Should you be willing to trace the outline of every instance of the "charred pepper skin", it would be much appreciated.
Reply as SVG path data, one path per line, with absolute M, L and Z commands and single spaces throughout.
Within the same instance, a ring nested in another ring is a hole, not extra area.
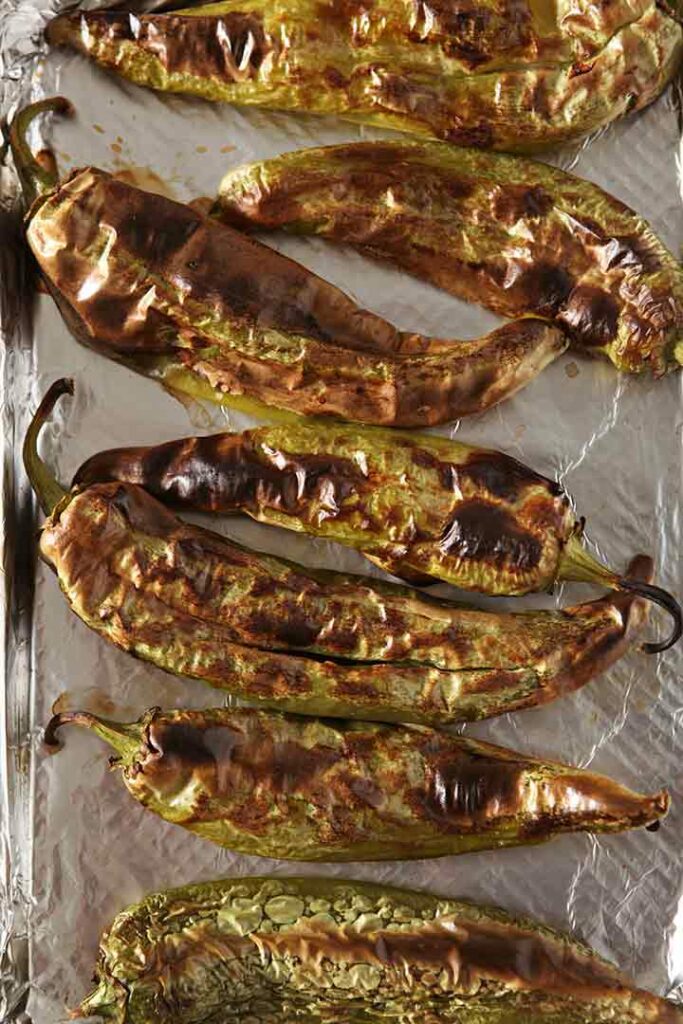
M 339 425 L 298 424 L 258 427 L 241 433 L 186 438 L 151 447 L 113 449 L 92 456 L 75 474 L 76 487 L 116 480 L 137 484 L 166 503 L 201 511 L 228 513 L 241 511 L 262 522 L 312 534 L 356 548 L 382 568 L 409 581 L 436 579 L 464 588 L 495 594 L 521 594 L 551 586 L 558 578 L 592 580 L 614 588 L 624 586 L 617 576 L 591 559 L 579 542 L 580 527 L 560 486 L 499 451 L 471 447 L 442 437 Z
M 64 102 L 56 98 L 20 113 L 11 132 L 14 154 L 29 196 L 39 195 L 28 214 L 27 238 L 48 286 L 70 330 L 80 341 L 177 391 L 231 405 L 243 398 L 291 413 L 343 418 L 387 426 L 429 426 L 487 409 L 516 392 L 566 349 L 569 341 L 561 329 L 546 320 L 526 317 L 472 341 L 451 342 L 401 331 L 382 318 L 357 306 L 347 295 L 290 259 L 185 205 L 120 182 L 106 172 L 91 167 L 76 171 L 64 182 L 49 188 L 45 170 L 33 160 L 23 135 L 32 117 L 53 105 L 63 112 Z
M 367 255 L 385 260 L 468 301 L 477 302 L 503 316 L 537 315 L 554 319 L 582 352 L 606 356 L 622 371 L 662 374 L 683 363 L 683 269 L 640 216 L 597 186 L 558 169 L 523 158 L 455 148 L 441 144 L 380 141 L 301 150 L 232 170 L 224 177 L 214 213 L 241 230 L 283 229 L 300 234 L 316 234 L 354 247 Z
M 41 555 L 54 570 L 71 608 L 91 628 L 113 644 L 172 673 L 192 677 L 264 706 L 305 714 L 438 724 L 482 718 L 543 703 L 580 687 L 622 655 L 644 619 L 646 602 L 638 594 L 650 595 L 651 560 L 640 556 L 630 565 L 628 577 L 620 582 L 623 592 L 560 612 L 493 614 L 426 598 L 408 589 L 341 573 L 312 571 L 274 557 L 250 552 L 211 532 L 182 522 L 136 484 L 108 483 L 66 493 L 37 455 L 38 432 L 56 399 L 71 386 L 59 380 L 47 394 L 26 437 L 23 461 L 47 518 L 41 534 Z M 649 652 L 666 646 L 649 643 Z
M 425 858 L 543 842 L 565 832 L 618 832 L 644 825 L 654 827 L 668 810 L 669 798 L 665 790 L 650 796 L 638 794 L 605 777 L 555 762 L 546 762 L 470 738 L 452 736 L 423 727 L 301 718 L 252 709 L 221 708 L 198 711 L 150 711 L 137 723 L 120 725 L 83 712 L 57 714 L 46 727 L 46 743 L 54 748 L 58 729 L 70 723 L 90 728 L 116 749 L 125 787 L 136 800 L 162 818 L 239 853 L 307 861 L 345 862 Z
M 360 882 L 330 879 L 251 877 L 196 884 L 152 895 L 121 912 L 101 939 L 95 978 L 98 986 L 82 1003 L 75 1016 L 96 1016 L 121 1024 L 247 1024 L 274 1024 L 304 1019 L 308 1024 L 373 1024 L 384 1021 L 400 1024 L 609 1024 L 682 1024 L 683 1012 L 672 1003 L 635 987 L 614 967 L 578 941 L 528 918 L 514 918 L 502 910 L 412 891 Z
M 499 149 L 539 149 L 582 136 L 655 99 L 671 78 L 680 59 L 682 35 L 680 25 L 657 5 L 640 0 L 594 5 L 590 14 L 560 5 L 556 9 L 526 1 L 488 0 L 474 8 L 466 2 L 415 4 L 402 0 L 362 3 L 267 0 L 230 0 L 166 14 L 134 15 L 126 12 L 86 11 L 58 17 L 47 28 L 48 42 L 72 46 L 136 84 L 213 100 L 340 116 L 438 138 L 452 143 Z

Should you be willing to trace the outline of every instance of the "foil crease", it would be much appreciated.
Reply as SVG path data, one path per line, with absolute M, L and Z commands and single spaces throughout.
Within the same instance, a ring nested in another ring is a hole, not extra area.
M 243 429 L 255 420 L 234 410 L 182 405 L 154 383 L 78 345 L 68 334 L 49 295 L 35 292 L 34 271 L 21 242 L 21 219 L 10 160 L 0 170 L 0 292 L 3 560 L 1 665 L 5 684 L 0 711 L 0 1019 L 41 1024 L 62 1019 L 87 991 L 99 934 L 119 910 L 151 890 L 235 874 L 328 874 L 401 884 L 500 905 L 570 930 L 651 990 L 683 1000 L 683 778 L 679 764 L 683 719 L 683 646 L 655 659 L 634 651 L 582 690 L 548 706 L 468 727 L 467 733 L 533 754 L 588 766 L 638 790 L 670 789 L 673 808 L 656 836 L 643 831 L 609 837 L 565 836 L 543 847 L 482 853 L 436 861 L 309 866 L 235 855 L 163 822 L 136 805 L 107 770 L 107 755 L 95 738 L 70 732 L 58 757 L 45 754 L 40 734 L 53 708 L 85 708 L 129 721 L 147 707 L 205 707 L 220 704 L 223 696 L 197 683 L 171 677 L 106 645 L 69 611 L 50 572 L 36 561 L 35 510 L 18 455 L 28 417 L 49 383 L 62 374 L 75 377 L 76 398 L 62 404 L 43 440 L 46 454 L 65 480 L 87 456 L 106 446 L 155 442 L 214 429 Z M 681 517 L 683 399 L 681 374 L 659 381 L 621 377 L 610 367 L 569 352 L 518 395 L 498 408 L 438 431 L 505 450 L 542 473 L 557 476 L 589 520 L 589 539 L 598 555 L 618 567 L 643 550 L 657 559 L 658 582 L 682 596 Z M 5 120 L 24 102 L 61 92 L 74 101 L 77 117 L 36 128 L 55 144 L 61 174 L 87 163 L 118 173 L 123 179 L 182 201 L 215 194 L 223 174 L 234 165 L 307 146 L 390 137 L 390 133 L 331 120 L 212 105 L 181 97 L 164 97 L 118 81 L 77 55 L 45 49 L 41 29 L 57 8 L 37 0 L 0 0 L 0 110 Z M 677 256 L 683 242 L 680 166 L 680 109 L 677 84 L 651 107 L 576 147 L 554 154 L 555 161 L 605 188 L 640 212 Z M 297 259 L 400 327 L 440 336 L 477 336 L 498 323 L 493 315 L 321 240 L 271 237 L 266 241 Z M 349 550 L 236 518 L 210 524 L 240 542 L 315 565 L 367 573 L 367 562 Z M 547 607 L 590 599 L 590 588 L 572 584 L 549 594 L 508 602 L 480 600 L 482 607 Z

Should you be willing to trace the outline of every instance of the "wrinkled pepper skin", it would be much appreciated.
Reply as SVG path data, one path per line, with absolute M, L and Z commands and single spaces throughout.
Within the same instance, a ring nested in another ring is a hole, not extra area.
M 276 1024 L 300 1021 L 313 1024 L 537 1024 L 682 1024 L 683 1011 L 667 1001 L 634 987 L 616 968 L 570 937 L 530 919 L 515 918 L 501 910 L 423 893 L 360 882 L 329 879 L 251 877 L 196 884 L 152 895 L 121 912 L 101 939 L 95 978 L 97 986 L 74 1015 L 97 1016 L 121 1024 Z
M 152 812 L 207 839 L 245 854 L 309 861 L 368 861 L 425 858 L 541 842 L 563 832 L 618 832 L 644 825 L 657 827 L 670 802 L 665 790 L 651 796 L 634 793 L 608 778 L 555 762 L 546 762 L 480 741 L 413 726 L 300 718 L 246 708 L 221 708 L 198 711 L 151 711 L 135 724 L 120 725 L 80 711 L 55 715 L 45 732 L 46 743 L 55 747 L 57 731 L 69 722 L 90 728 L 113 746 L 120 756 L 114 761 L 130 794 Z
M 310 570 L 271 556 L 253 553 L 207 530 L 182 522 L 144 490 L 134 484 L 108 483 L 66 493 L 36 454 L 39 426 L 69 382 L 59 381 L 48 392 L 27 435 L 24 452 L 26 470 L 48 517 L 41 532 L 40 553 L 57 574 L 61 588 L 75 613 L 100 635 L 116 645 L 172 673 L 196 678 L 248 700 L 287 711 L 352 718 L 438 723 L 480 718 L 542 703 L 582 685 L 622 655 L 645 613 L 643 597 L 661 599 L 649 582 L 653 563 L 642 555 L 631 564 L 627 578 L 614 578 L 622 593 L 560 612 L 486 613 L 418 596 L 414 591 L 357 576 Z M 644 645 L 647 651 L 660 651 L 676 639 L 675 632 L 669 641 Z
M 500 149 L 539 149 L 581 136 L 653 101 L 671 78 L 680 59 L 682 32 L 676 21 L 655 5 L 644 0 L 592 3 L 587 11 L 563 0 L 557 6 L 521 0 L 486 0 L 475 7 L 464 0 L 415 4 L 407 0 L 298 0 L 294 3 L 277 0 L 230 0 L 166 14 L 138 15 L 126 12 L 86 11 L 60 16 L 47 27 L 48 42 L 72 46 L 136 84 L 213 100 L 340 116 L 443 139 L 452 143 Z
M 138 484 L 163 501 L 193 509 L 225 513 L 244 511 L 257 520 L 334 540 L 359 549 L 386 570 L 404 578 L 431 577 L 462 587 L 496 594 L 519 594 L 548 587 L 563 572 L 564 553 L 569 545 L 569 562 L 579 527 L 564 492 L 555 483 L 500 452 L 478 448 L 426 434 L 408 434 L 342 425 L 298 423 L 260 427 L 241 433 L 182 439 L 154 447 L 116 449 L 93 456 L 75 473 L 75 486 L 118 480 Z
M 232 170 L 223 180 L 215 213 L 241 230 L 282 230 L 318 235 L 353 246 L 365 254 L 385 260 L 468 301 L 475 301 L 503 316 L 535 315 L 552 318 L 582 351 L 607 356 L 621 371 L 663 373 L 683 363 L 683 269 L 641 217 L 597 186 L 558 169 L 523 158 L 455 148 L 438 143 L 370 142 L 303 150 Z
M 568 347 L 563 331 L 545 320 L 525 318 L 474 341 L 450 342 L 402 332 L 378 316 L 358 307 L 348 296 L 292 260 L 185 205 L 120 182 L 104 171 L 88 168 L 75 173 L 33 205 L 27 229 L 28 242 L 69 327 L 78 339 L 102 353 L 186 393 L 220 402 L 243 396 L 284 410 L 391 426 L 433 425 L 486 409 L 514 393 Z

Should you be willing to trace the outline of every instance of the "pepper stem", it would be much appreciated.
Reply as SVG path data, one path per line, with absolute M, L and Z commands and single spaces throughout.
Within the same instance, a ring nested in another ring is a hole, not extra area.
M 32 152 L 26 137 L 29 127 L 36 117 L 48 111 L 71 116 L 74 111 L 73 105 L 65 97 L 57 96 L 34 103 L 24 108 L 16 114 L 10 127 L 9 137 L 14 160 L 26 199 L 29 205 L 40 195 L 55 187 L 59 180 L 54 158 L 50 169 L 42 165 Z
M 672 595 L 662 588 L 641 580 L 622 576 L 603 565 L 590 555 L 582 545 L 578 536 L 574 535 L 567 544 L 562 556 L 558 575 L 559 579 L 600 584 L 610 589 L 633 593 L 663 608 L 673 619 L 673 628 L 669 637 L 665 640 L 657 642 L 646 642 L 641 646 L 646 653 L 655 654 L 665 651 L 675 644 L 683 634 L 683 612 L 679 603 Z
M 39 455 L 37 444 L 40 432 L 61 395 L 74 393 L 73 383 L 72 379 L 62 378 L 53 383 L 43 398 L 28 428 L 23 445 L 23 460 L 25 469 L 43 511 L 47 515 L 51 514 L 55 508 L 68 494 Z
M 91 730 L 111 746 L 126 765 L 133 763 L 139 751 L 142 735 L 142 726 L 138 723 L 128 724 L 118 723 L 103 719 L 91 713 L 83 711 L 61 712 L 52 717 L 44 732 L 44 742 L 47 747 L 55 751 L 62 746 L 56 734 L 63 725 L 78 725 Z

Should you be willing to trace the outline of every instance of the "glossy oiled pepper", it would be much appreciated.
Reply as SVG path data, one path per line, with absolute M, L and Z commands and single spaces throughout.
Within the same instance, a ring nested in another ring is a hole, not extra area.
M 380 567 L 411 582 L 437 579 L 465 588 L 496 594 L 522 594 L 549 587 L 559 578 L 591 581 L 616 589 L 635 589 L 663 603 L 677 621 L 671 643 L 679 637 L 681 612 L 672 597 L 647 585 L 633 584 L 596 562 L 581 545 L 581 529 L 560 486 L 502 453 L 435 436 L 339 425 L 293 423 L 255 428 L 242 433 L 186 438 L 153 447 L 112 449 L 91 457 L 77 472 L 73 483 L 83 485 L 113 481 L 134 482 L 168 503 L 214 512 L 243 511 L 260 521 L 320 536 L 357 548 Z
M 431 0 L 415 3 L 404 0 L 229 0 L 165 14 L 138 15 L 122 11 L 79 11 L 56 18 L 46 30 L 50 43 L 71 45 L 139 85 L 235 103 L 337 115 L 432 136 L 460 144 L 505 149 L 540 148 L 583 135 L 655 99 L 674 73 L 681 51 L 681 28 L 674 19 L 649 0 L 619 0 L 586 5 L 537 3 L 526 0 L 484 0 L 476 5 L 463 0 Z
M 46 108 L 63 110 L 65 102 L 56 98 L 20 112 L 11 130 L 15 160 L 29 196 L 39 195 L 28 214 L 27 239 L 52 294 L 72 332 L 83 342 L 178 391 L 234 405 L 236 395 L 300 413 L 339 417 L 388 426 L 431 425 L 485 409 L 514 393 L 563 351 L 569 343 L 561 330 L 546 320 L 523 318 L 474 341 L 450 342 L 401 331 L 374 314 L 359 308 L 347 295 L 298 264 L 187 206 L 135 188 L 94 167 L 77 170 L 63 183 L 34 160 L 24 138 L 30 120 Z
M 221 184 L 216 214 L 241 229 L 283 229 L 304 234 L 317 234 L 355 247 L 367 255 L 381 258 L 466 300 L 477 302 L 508 318 L 528 314 L 553 318 L 582 350 L 607 355 L 620 370 L 661 374 L 683 363 L 683 269 L 641 217 L 598 187 L 558 169 L 525 159 L 451 147 L 439 143 L 371 142 L 297 151 L 230 171 Z
M 617 969 L 574 940 L 531 919 L 513 917 L 501 910 L 391 887 L 333 879 L 251 877 L 196 884 L 155 894 L 121 912 L 101 941 L 96 971 L 97 988 L 82 1002 L 76 1016 L 96 1016 L 122 1024 L 288 1024 L 299 1020 L 311 1024 L 375 1024 L 386 1021 L 392 1024 L 682 1024 L 683 1011 L 667 1001 L 635 988 Z
M 644 616 L 644 601 L 636 596 L 653 571 L 650 560 L 642 556 L 632 562 L 629 591 L 560 612 L 490 613 L 425 598 L 408 589 L 357 576 L 310 570 L 271 556 L 250 552 L 209 531 L 182 522 L 137 485 L 112 483 L 66 493 L 36 456 L 39 426 L 65 384 L 60 382 L 48 393 L 27 437 L 24 454 L 27 471 L 48 517 L 41 535 L 41 556 L 53 567 L 71 607 L 87 625 L 114 644 L 173 673 L 194 677 L 254 702 L 301 713 L 434 724 L 480 718 L 539 704 L 578 688 L 621 655 Z
M 541 842 L 566 831 L 617 832 L 644 825 L 655 827 L 669 808 L 665 790 L 650 796 L 635 793 L 605 777 L 555 762 L 546 762 L 480 741 L 415 726 L 321 720 L 248 709 L 219 708 L 199 711 L 150 711 L 137 723 L 121 725 L 84 712 L 64 712 L 51 719 L 44 737 L 54 747 L 58 728 L 71 722 L 91 729 L 113 746 L 126 788 L 140 803 L 168 821 L 240 853 L 309 861 L 395 860 L 432 857 Z

